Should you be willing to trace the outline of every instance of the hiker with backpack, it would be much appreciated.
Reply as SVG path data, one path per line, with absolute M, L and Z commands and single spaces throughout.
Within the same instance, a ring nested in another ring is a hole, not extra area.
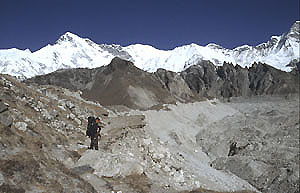
M 95 150 L 98 150 L 98 139 L 99 135 L 101 137 L 100 133 L 101 129 L 100 125 L 100 119 L 98 117 L 96 118 L 92 116 L 90 117 L 88 117 L 88 123 L 86 135 L 91 139 L 90 147 L 87 149 L 91 149 L 95 148 Z

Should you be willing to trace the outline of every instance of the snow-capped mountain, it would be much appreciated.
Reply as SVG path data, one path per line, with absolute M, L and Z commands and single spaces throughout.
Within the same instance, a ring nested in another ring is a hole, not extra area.
M 48 45 L 34 52 L 28 50 L 20 50 L 15 48 L 4 50 L 0 50 L 0 73 L 10 74 L 19 77 L 28 78 L 37 75 L 49 73 L 58 69 L 86 67 L 91 68 L 98 67 L 109 64 L 114 57 L 119 57 L 133 62 L 139 68 L 149 72 L 155 71 L 159 68 L 163 68 L 171 71 L 179 72 L 190 66 L 195 64 L 202 60 L 208 60 L 217 65 L 222 65 L 224 61 L 243 66 L 250 66 L 255 62 L 259 62 L 266 63 L 278 69 L 285 71 L 292 70 L 287 65 L 293 62 L 300 60 L 300 46 L 299 33 L 300 21 L 296 21 L 288 32 L 279 36 L 272 36 L 270 40 L 254 47 L 246 45 L 229 50 L 215 44 L 209 44 L 205 46 L 200 46 L 196 44 L 192 44 L 179 47 L 172 50 L 160 50 L 148 45 L 135 44 L 124 47 L 117 45 L 97 44 L 86 38 L 82 38 L 72 33 L 68 32 L 63 35 L 52 45 Z

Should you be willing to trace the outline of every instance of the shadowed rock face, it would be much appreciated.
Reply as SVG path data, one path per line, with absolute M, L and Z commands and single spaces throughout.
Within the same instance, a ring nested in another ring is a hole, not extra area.
M 283 95 L 289 93 L 299 93 L 299 78 L 296 74 L 280 71 L 272 67 L 265 64 L 257 64 L 255 63 L 249 70 L 249 76 L 250 84 L 249 86 L 252 92 L 257 95 L 270 94 L 278 94 Z
M 188 85 L 190 89 L 201 96 L 202 96 L 206 97 L 214 95 L 213 94 L 209 92 L 213 89 L 213 90 L 217 90 L 219 88 L 214 88 L 215 86 L 219 87 L 217 86 L 219 85 L 215 84 L 218 79 L 218 75 L 217 77 L 215 66 L 212 63 L 208 61 L 204 61 L 197 65 L 192 66 L 185 70 L 185 71 L 181 72 L 181 75 Z
M 141 109 L 147 109 L 158 104 L 173 103 L 176 101 L 185 102 L 195 101 L 205 98 L 227 98 L 240 96 L 269 95 L 285 95 L 291 93 L 299 93 L 299 74 L 297 69 L 290 73 L 278 70 L 266 64 L 254 63 L 252 67 L 248 68 L 243 68 L 238 65 L 234 66 L 232 64 L 226 63 L 217 67 L 212 63 L 208 61 L 203 61 L 195 65 L 188 68 L 180 73 L 171 72 L 163 69 L 159 69 L 154 73 L 149 73 L 135 67 L 133 63 L 119 58 L 114 58 L 108 66 L 92 69 L 73 69 L 57 71 L 43 76 L 38 76 L 25 81 L 28 83 L 47 84 L 59 86 L 74 90 L 81 90 L 83 97 L 89 100 L 97 101 L 104 105 L 124 105 L 130 108 Z
M 250 82 L 248 75 L 248 70 L 237 65 L 235 67 L 231 64 L 224 63 L 224 65 L 218 68 L 217 71 L 218 76 L 220 77 L 223 82 L 223 84 L 221 84 L 221 91 L 220 95 L 225 98 L 233 96 L 247 96 L 251 93 L 250 92 L 249 86 Z
M 216 67 L 210 62 L 202 62 L 197 65 L 191 67 L 182 72 L 181 75 L 189 86 L 191 90 L 202 96 L 209 97 L 225 98 L 241 96 L 266 95 L 270 94 L 283 95 L 290 93 L 299 93 L 299 77 L 297 76 L 297 72 L 291 73 L 280 71 L 266 64 L 258 63 L 259 64 L 254 63 L 249 69 L 240 67 L 239 65 L 233 66 L 232 64 L 224 63 L 223 66 Z
M 180 75 L 180 74 L 170 71 L 168 71 L 164 69 L 158 69 L 154 74 L 160 81 L 163 86 L 163 88 L 167 89 L 170 93 L 173 96 L 178 100 L 183 102 L 186 101 L 191 101 L 196 99 L 196 97 L 185 81 Z

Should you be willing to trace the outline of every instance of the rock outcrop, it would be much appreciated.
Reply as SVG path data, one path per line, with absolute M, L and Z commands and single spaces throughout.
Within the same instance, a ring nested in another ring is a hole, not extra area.
M 191 90 L 204 97 L 223 98 L 237 97 L 240 96 L 246 97 L 258 95 L 285 95 L 295 93 L 299 93 L 299 76 L 295 73 L 284 72 L 276 69 L 266 64 L 258 63 L 254 63 L 252 67 L 248 68 L 243 68 L 238 65 L 234 66 L 228 63 L 224 63 L 223 66 L 215 67 L 211 62 L 207 61 L 205 62 L 201 62 L 194 66 L 190 67 L 181 73 L 181 75 L 188 85 Z
M 180 75 L 179 73 L 171 72 L 173 71 L 168 71 L 164 69 L 159 69 L 154 73 L 156 76 L 161 82 L 164 88 L 170 92 L 171 96 L 174 96 L 178 101 L 183 102 L 192 101 L 196 99 L 196 97 L 189 87 L 187 83 L 185 81 Z
M 217 92 L 216 82 L 218 79 L 218 77 L 216 73 L 216 67 L 212 63 L 208 61 L 203 61 L 205 62 L 202 62 L 197 65 L 192 66 L 182 72 L 181 71 L 181 75 L 192 91 L 204 97 L 211 97 L 215 96 L 214 92 Z M 211 93 L 211 89 L 212 90 L 216 91 Z
M 4 127 L 6 128 L 11 126 L 12 125 L 12 121 L 13 121 L 9 111 L 8 110 L 8 106 L 2 102 L 1 101 L 0 99 L 0 124 Z

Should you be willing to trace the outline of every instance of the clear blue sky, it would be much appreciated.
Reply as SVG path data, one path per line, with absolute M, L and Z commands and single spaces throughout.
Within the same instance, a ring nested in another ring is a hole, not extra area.
M 279 35 L 288 31 L 292 24 L 299 19 L 299 0 L 0 0 L 0 49 L 16 47 L 22 49 L 28 48 L 34 51 L 48 44 L 53 44 L 59 37 L 67 31 L 74 33 L 82 37 L 87 37 L 97 43 L 118 44 L 125 46 L 136 43 L 148 44 L 160 49 L 172 49 L 177 46 L 193 43 L 204 45 L 211 43 L 215 43 L 227 48 L 233 48 L 244 44 L 255 45 L 268 40 L 271 35 Z

